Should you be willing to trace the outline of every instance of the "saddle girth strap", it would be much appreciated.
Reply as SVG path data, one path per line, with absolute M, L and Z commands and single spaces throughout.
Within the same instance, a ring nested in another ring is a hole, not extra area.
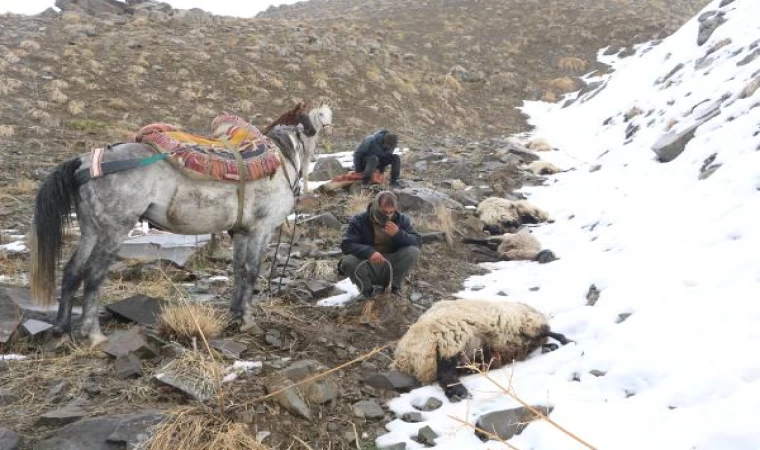
M 238 179 L 237 192 L 238 204 L 236 221 L 232 229 L 233 230 L 238 230 L 242 225 L 245 201 L 245 184 L 247 180 L 248 169 L 239 150 L 230 144 L 228 140 L 225 136 L 220 136 L 219 139 L 234 156 L 237 164 L 238 172 Z

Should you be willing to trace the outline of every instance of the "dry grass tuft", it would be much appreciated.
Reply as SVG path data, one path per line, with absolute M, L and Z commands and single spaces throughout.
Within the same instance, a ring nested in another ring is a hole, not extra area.
M 158 322 L 158 331 L 163 337 L 175 340 L 182 343 L 189 343 L 195 340 L 202 341 L 202 335 L 209 339 L 218 336 L 229 322 L 229 317 L 227 313 L 208 305 L 198 303 L 166 306 L 163 310 Z
M 146 450 L 164 450 L 173 448 L 187 450 L 267 450 L 267 447 L 257 441 L 251 434 L 247 425 L 233 422 L 226 418 L 210 415 L 195 408 L 185 408 L 172 411 L 169 418 L 154 428 L 151 436 L 142 448 Z
M 356 193 L 348 197 L 346 201 L 345 210 L 349 215 L 354 215 L 365 211 L 368 205 L 372 200 L 372 194 L 368 192 L 359 192 L 361 193 Z
M 575 73 L 579 73 L 585 71 L 589 64 L 583 59 L 576 57 L 564 57 L 559 59 L 557 63 L 558 67 L 563 70 L 568 71 Z
M 336 277 L 335 274 L 335 265 L 332 261 L 326 260 L 308 260 L 295 271 L 296 276 L 301 279 L 320 279 L 330 281 L 334 281 Z
M 0 125 L 0 138 L 5 138 L 13 136 L 15 133 L 14 127 L 10 125 Z

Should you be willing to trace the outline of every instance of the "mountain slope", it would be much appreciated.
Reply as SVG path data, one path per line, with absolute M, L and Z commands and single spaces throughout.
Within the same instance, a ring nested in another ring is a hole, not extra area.
M 532 203 L 548 211 L 556 222 L 534 229 L 543 246 L 556 252 L 561 260 L 543 266 L 523 261 L 492 264 L 493 273 L 469 279 L 459 297 L 524 301 L 552 315 L 552 327 L 578 342 L 548 354 L 537 354 L 510 369 L 492 370 L 489 375 L 503 385 L 511 383 L 515 393 L 530 404 L 554 406 L 550 418 L 599 449 L 746 450 L 760 448 L 760 434 L 754 418 L 760 409 L 760 367 L 755 356 L 760 340 L 756 325 L 760 319 L 760 260 L 755 251 L 760 241 L 755 215 L 760 208 L 760 30 L 757 21 L 760 5 L 751 0 L 716 0 L 659 45 L 641 45 L 630 59 L 599 56 L 617 69 L 613 74 L 595 79 L 603 88 L 583 95 L 570 107 L 531 101 L 523 109 L 535 126 L 534 135 L 548 139 L 558 150 L 543 157 L 570 171 L 555 176 L 553 185 L 524 189 Z M 381 445 L 404 441 L 409 449 L 424 448 L 412 439 L 420 427 L 429 426 L 439 435 L 434 449 L 490 449 L 503 447 L 480 441 L 460 420 L 474 424 L 482 414 L 520 406 L 484 377 L 470 376 L 464 383 L 475 396 L 470 402 L 447 403 L 440 388 L 428 386 L 400 396 L 389 405 L 400 416 L 431 395 L 444 400 L 443 408 L 424 414 L 424 422 L 411 424 L 396 419 L 387 426 L 389 433 L 377 439 Z M 535 422 L 508 442 L 518 449 L 587 449 L 546 422 Z M 683 153 L 673 146 L 661 147 L 663 136 L 681 137 Z

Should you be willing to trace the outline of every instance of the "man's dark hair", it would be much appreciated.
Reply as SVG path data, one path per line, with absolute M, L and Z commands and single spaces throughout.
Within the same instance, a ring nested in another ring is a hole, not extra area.
M 379 194 L 377 198 L 377 202 L 379 206 L 389 203 L 396 207 L 397 207 L 397 198 L 392 192 L 384 191 Z
M 392 149 L 396 148 L 398 141 L 397 135 L 390 133 L 389 133 L 384 136 L 383 141 L 383 146 L 388 149 Z

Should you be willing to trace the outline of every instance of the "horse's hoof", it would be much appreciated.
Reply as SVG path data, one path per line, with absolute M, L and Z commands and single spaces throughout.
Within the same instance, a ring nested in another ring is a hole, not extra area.
M 241 333 L 251 334 L 256 335 L 264 334 L 264 332 L 257 324 L 254 319 L 249 317 L 242 318 L 242 323 L 239 328 Z
M 87 336 L 90 342 L 90 347 L 93 348 L 97 347 L 102 344 L 107 343 L 108 339 L 104 334 L 100 333 L 91 333 Z

